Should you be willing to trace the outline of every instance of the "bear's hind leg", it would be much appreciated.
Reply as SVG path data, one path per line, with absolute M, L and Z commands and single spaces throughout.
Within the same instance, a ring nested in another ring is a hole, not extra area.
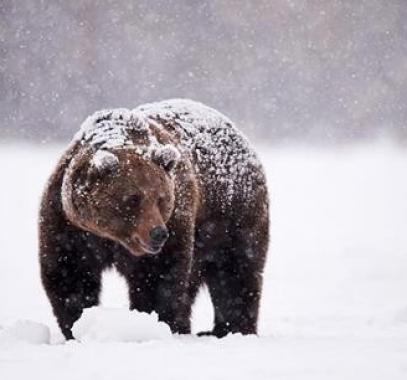
M 205 281 L 208 286 L 215 313 L 214 327 L 212 331 L 199 333 L 198 335 L 213 335 L 221 338 L 229 333 L 253 334 L 257 334 L 257 324 L 262 284 L 262 273 L 264 262 L 263 254 L 261 250 L 257 253 L 262 256 L 258 259 L 254 259 L 247 254 L 248 250 L 240 248 L 239 250 L 229 248 L 218 251 L 217 255 L 220 260 L 207 263 L 205 274 Z

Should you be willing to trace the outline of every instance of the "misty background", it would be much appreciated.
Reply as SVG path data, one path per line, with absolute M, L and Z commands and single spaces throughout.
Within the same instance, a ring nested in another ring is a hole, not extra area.
M 272 143 L 296 141 L 311 143 L 330 143 L 369 140 L 384 136 L 400 141 L 407 141 L 407 4 L 406 0 L 314 1 L 294 0 L 212 1 L 190 0 L 168 1 L 77 1 L 1 0 L 0 5 L 0 140 L 17 139 L 42 142 L 68 141 L 86 116 L 101 108 L 112 107 L 135 107 L 142 103 L 176 97 L 186 97 L 203 102 L 225 113 L 252 138 Z

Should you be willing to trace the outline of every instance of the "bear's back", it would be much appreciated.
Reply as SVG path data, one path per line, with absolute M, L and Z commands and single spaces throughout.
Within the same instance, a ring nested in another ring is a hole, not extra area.
M 184 157 L 190 157 L 200 186 L 203 200 L 211 209 L 230 214 L 230 207 L 235 206 L 243 212 L 243 208 L 249 208 L 258 197 L 259 192 L 266 191 L 265 179 L 262 167 L 254 151 L 247 140 L 228 118 L 219 112 L 201 103 L 185 99 L 172 99 L 159 102 L 142 105 L 132 110 L 124 109 L 115 109 L 98 111 L 87 119 L 83 124 L 75 139 L 82 147 L 90 149 L 94 152 L 101 149 L 133 149 L 139 154 L 148 156 L 151 146 L 159 143 L 155 135 L 154 129 L 150 128 L 150 121 L 155 121 L 157 126 L 164 129 L 174 137 L 174 143 Z
M 141 112 L 145 118 L 152 119 L 165 127 L 167 131 L 175 133 L 179 140 L 181 149 L 192 155 L 194 167 L 208 202 L 212 203 L 225 212 L 235 201 L 246 204 L 256 197 L 258 186 L 265 186 L 264 174 L 259 160 L 247 140 L 228 118 L 219 112 L 201 103 L 185 99 L 174 99 L 142 105 L 134 110 Z

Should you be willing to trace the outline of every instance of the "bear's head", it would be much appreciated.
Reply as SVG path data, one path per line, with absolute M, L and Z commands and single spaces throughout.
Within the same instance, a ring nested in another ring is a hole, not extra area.
M 166 224 L 172 215 L 174 208 L 174 171 L 179 159 L 180 155 L 177 149 L 170 145 L 165 145 L 151 150 L 146 154 L 139 154 L 129 149 L 111 151 L 107 150 L 100 150 L 95 153 L 88 153 L 72 160 L 64 176 L 62 188 L 62 203 L 64 211 L 71 223 L 100 237 L 107 238 L 119 243 L 134 255 L 139 256 L 158 253 L 169 236 Z

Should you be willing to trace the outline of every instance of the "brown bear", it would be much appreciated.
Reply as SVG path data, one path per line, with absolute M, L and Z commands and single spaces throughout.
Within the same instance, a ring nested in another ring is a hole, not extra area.
M 226 117 L 212 108 L 190 100 L 175 99 L 141 106 L 133 110 L 119 109 L 99 111 L 87 119 L 60 160 L 44 191 L 40 213 L 40 260 L 42 281 L 61 330 L 67 339 L 73 339 L 71 328 L 84 309 L 98 304 L 102 270 L 114 265 L 127 281 L 131 308 L 144 312 L 156 311 L 160 319 L 169 325 L 173 333 L 190 334 L 191 308 L 200 285 L 207 284 L 215 311 L 214 330 L 200 334 L 222 337 L 229 333 L 256 334 L 262 284 L 262 276 L 268 245 L 268 201 L 265 177 L 261 164 L 246 139 Z

